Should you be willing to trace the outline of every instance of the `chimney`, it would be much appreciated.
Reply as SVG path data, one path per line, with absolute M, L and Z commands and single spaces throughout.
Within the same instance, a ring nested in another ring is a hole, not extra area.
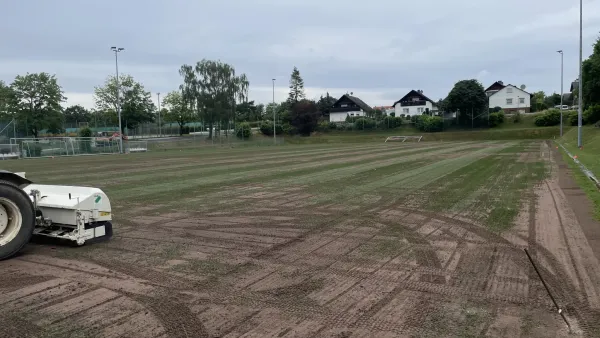
M 496 81 L 501 85 L 503 85 L 503 81 Z

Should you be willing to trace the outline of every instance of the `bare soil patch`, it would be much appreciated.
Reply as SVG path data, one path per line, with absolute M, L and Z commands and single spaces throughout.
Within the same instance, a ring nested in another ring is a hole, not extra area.
M 552 175 L 522 195 L 513 227 L 503 232 L 490 231 L 481 220 L 487 209 L 476 210 L 478 194 L 489 194 L 497 176 L 492 169 L 478 192 L 467 195 L 472 204 L 448 210 L 426 210 L 424 200 L 437 196 L 449 186 L 405 185 L 372 189 L 358 196 L 326 198 L 329 194 L 354 186 L 358 188 L 396 174 L 391 171 L 377 176 L 347 174 L 345 182 L 323 183 L 306 175 L 306 182 L 288 186 L 289 176 L 267 182 L 225 183 L 217 189 L 177 198 L 164 205 L 145 205 L 141 200 L 115 200 L 115 204 L 134 206 L 116 216 L 113 241 L 73 249 L 58 245 L 29 245 L 21 255 L 0 263 L 0 336 L 65 337 L 79 333 L 85 336 L 206 337 L 499 337 L 600 336 L 600 266 L 596 249 L 600 227 L 590 223 L 582 200 L 556 153 L 542 157 L 538 143 L 510 160 L 520 164 L 546 161 Z M 529 248 L 541 272 L 576 331 L 570 336 L 522 249 Z M 338 158 L 327 163 L 336 164 L 371 158 L 367 150 L 353 151 L 348 147 L 349 159 Z M 459 160 L 472 152 L 439 155 L 439 160 Z M 377 159 L 373 167 L 390 165 L 396 156 L 390 148 L 390 159 Z M 503 148 L 507 146 L 495 143 L 473 144 L 473 148 Z M 428 181 L 417 173 L 403 182 Z M 334 168 L 328 175 L 344 174 L 346 167 Z M 217 163 L 228 163 L 236 159 L 224 158 Z M 172 167 L 172 161 L 156 162 Z M 311 162 L 309 156 L 296 163 Z

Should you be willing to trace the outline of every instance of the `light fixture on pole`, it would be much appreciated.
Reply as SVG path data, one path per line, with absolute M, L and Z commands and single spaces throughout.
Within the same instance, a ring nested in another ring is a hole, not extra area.
M 122 139 L 123 141 L 121 116 L 120 93 L 120 88 L 118 68 L 118 53 L 124 50 L 124 48 L 114 46 L 110 49 L 115 52 L 116 77 L 116 100 L 117 110 L 119 125 L 119 152 L 123 154 L 123 146 Z
M 276 139 L 276 116 L 275 97 L 275 88 L 274 90 L 275 82 L 275 78 L 272 79 L 273 87 L 273 99 L 272 97 L 273 103 L 273 126 L 274 138 L 274 142 L 275 146 L 277 144 Z
M 582 75 L 582 0 L 580 0 L 580 21 L 579 44 L 579 79 L 578 102 L 578 147 L 581 148 L 582 146 L 582 112 L 583 106 L 582 98 L 583 94 L 582 89 L 582 84 L 583 80 Z
M 563 51 L 559 49 L 558 53 L 560 53 L 561 57 L 561 87 L 560 85 L 561 91 L 560 110 L 560 135 L 562 138 L 563 134 Z
M 157 92 L 158 111 L 158 117 L 159 133 L 159 137 L 163 136 L 162 135 L 161 128 L 161 113 L 160 96 L 160 92 Z

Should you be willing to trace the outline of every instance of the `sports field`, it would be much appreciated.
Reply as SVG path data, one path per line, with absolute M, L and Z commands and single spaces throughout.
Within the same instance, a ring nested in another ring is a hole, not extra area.
M 0 263 L 0 336 L 13 337 L 535 337 L 600 336 L 600 228 L 587 214 L 587 199 L 570 178 L 567 167 L 552 143 L 540 141 L 479 141 L 475 142 L 443 142 L 303 145 L 149 152 L 145 154 L 5 161 L 2 169 L 27 172 L 27 177 L 41 184 L 87 185 L 103 188 L 113 204 L 115 235 L 111 241 L 77 248 L 48 244 L 29 244 L 19 256 Z M 527 247 L 574 331 L 571 335 L 523 251 Z

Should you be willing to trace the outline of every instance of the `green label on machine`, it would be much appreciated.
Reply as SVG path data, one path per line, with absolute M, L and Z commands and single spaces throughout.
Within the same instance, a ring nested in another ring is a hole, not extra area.
M 95 199 L 95 203 L 99 203 L 101 199 L 101 196 L 99 195 L 97 195 Z

